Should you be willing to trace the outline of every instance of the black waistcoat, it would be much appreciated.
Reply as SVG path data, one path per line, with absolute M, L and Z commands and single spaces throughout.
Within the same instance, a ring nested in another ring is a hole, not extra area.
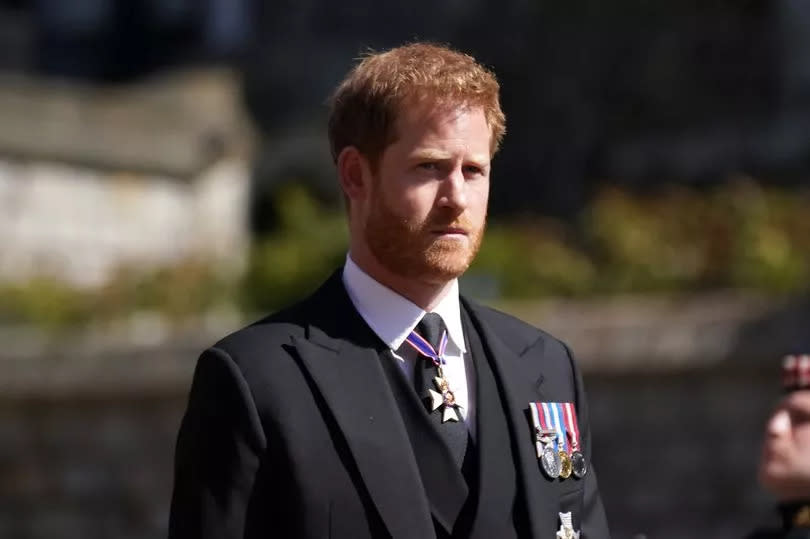
M 491 368 L 488 352 L 462 304 L 462 318 L 467 350 L 466 364 L 469 384 L 475 383 L 476 441 L 470 440 L 462 470 L 457 468 L 435 425 L 428 418 L 426 409 L 389 352 L 383 352 L 382 363 L 403 418 L 415 454 L 421 477 L 433 516 L 437 538 L 454 538 L 507 539 L 529 535 L 522 504 L 518 503 L 518 490 L 513 452 L 500 392 Z

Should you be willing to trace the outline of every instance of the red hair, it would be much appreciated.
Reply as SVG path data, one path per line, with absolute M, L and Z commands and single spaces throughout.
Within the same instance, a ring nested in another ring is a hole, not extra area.
M 443 46 L 427 43 L 414 43 L 383 52 L 368 54 L 359 61 L 337 88 L 330 101 L 329 134 L 331 153 L 335 161 L 344 147 L 355 146 L 375 166 L 386 147 L 396 140 L 395 125 L 400 108 L 410 102 L 429 101 L 440 105 L 481 107 L 491 131 L 490 152 L 495 155 L 505 131 L 505 117 L 499 104 L 499 85 L 494 74 L 468 55 Z

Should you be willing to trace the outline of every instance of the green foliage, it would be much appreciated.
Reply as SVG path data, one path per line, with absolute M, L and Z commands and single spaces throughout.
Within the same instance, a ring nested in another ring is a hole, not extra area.
M 75 289 L 54 279 L 39 277 L 24 283 L 4 286 L 0 287 L 0 324 L 32 324 L 51 330 L 70 325 L 85 323 L 93 317 L 91 295 Z
M 231 303 L 235 290 L 234 279 L 218 273 L 215 266 L 204 260 L 189 258 L 174 265 L 145 271 L 140 271 L 131 267 L 121 267 L 109 282 L 94 294 L 94 310 L 102 320 L 120 318 L 134 311 L 149 311 L 160 312 L 172 321 L 178 322 L 211 309 Z
M 731 248 L 735 264 L 729 268 L 729 284 L 736 287 L 755 288 L 781 292 L 790 292 L 805 288 L 810 282 L 810 222 L 806 214 L 810 198 L 810 193 L 793 194 L 777 191 L 764 192 L 750 183 L 732 193 L 727 202 L 735 223 L 734 234 L 729 235 L 735 240 Z
M 616 292 L 674 290 L 698 286 L 712 279 L 716 252 L 715 240 L 726 243 L 722 237 L 725 227 L 711 219 L 707 220 L 712 214 L 705 199 L 685 190 L 677 189 L 656 197 L 634 197 L 618 191 L 607 191 L 601 195 L 583 216 L 581 225 L 593 261 L 600 269 L 600 278 L 595 289 L 600 292 Z M 724 245 L 719 245 L 719 251 L 724 250 Z M 714 234 L 709 231 L 717 227 Z
M 307 295 L 336 268 L 343 264 L 348 244 L 348 235 L 344 216 L 338 211 L 326 209 L 309 196 L 303 187 L 291 185 L 276 198 L 276 209 L 280 218 L 280 226 L 276 232 L 257 241 L 251 250 L 249 267 L 242 284 L 241 304 L 247 311 L 267 311 L 285 306 Z
M 122 319 L 137 311 L 150 311 L 162 313 L 169 321 L 178 323 L 217 306 L 228 305 L 234 295 L 234 279 L 218 275 L 213 267 L 201 260 L 189 259 L 168 267 L 141 271 L 131 267 L 120 268 L 105 285 L 97 289 L 78 289 L 54 279 L 38 277 L 23 283 L 0 286 L 0 323 L 13 324 L 33 324 L 52 331 L 94 322 L 103 323 Z
M 750 182 L 740 182 L 717 188 L 707 193 L 679 188 L 648 196 L 633 196 L 615 191 L 603 192 L 584 215 L 581 224 L 583 233 L 588 240 L 588 251 L 601 276 L 594 291 L 605 293 L 657 291 L 689 291 L 722 287 L 755 289 L 777 293 L 795 292 L 806 288 L 810 278 L 810 227 L 802 212 L 809 201 L 808 193 L 765 190 Z
M 497 224 L 490 226 L 486 233 L 480 252 L 468 272 L 472 275 L 485 275 L 495 279 L 498 293 L 505 297 L 534 297 L 548 295 L 576 295 L 586 293 L 593 287 L 596 272 L 589 258 L 567 242 L 562 227 L 552 222 L 539 223 Z

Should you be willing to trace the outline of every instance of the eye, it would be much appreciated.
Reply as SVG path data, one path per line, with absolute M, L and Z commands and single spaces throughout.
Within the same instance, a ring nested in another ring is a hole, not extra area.
M 431 162 L 423 162 L 418 164 L 419 169 L 430 170 L 438 170 L 438 165 L 439 164 L 434 161 L 429 161 Z
M 467 165 L 463 167 L 464 176 L 476 176 L 483 175 L 484 171 L 481 167 L 474 165 Z
M 810 411 L 805 409 L 795 408 L 790 410 L 791 422 L 795 425 L 802 424 L 806 423 L 810 421 Z

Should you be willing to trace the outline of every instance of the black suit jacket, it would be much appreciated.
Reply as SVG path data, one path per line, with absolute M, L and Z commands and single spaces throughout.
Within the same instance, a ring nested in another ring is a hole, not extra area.
M 444 480 L 423 481 L 402 417 L 379 359 L 380 342 L 348 299 L 339 270 L 309 299 L 232 334 L 201 354 L 196 368 L 187 410 L 178 435 L 169 537 L 174 538 L 308 537 L 421 539 L 435 537 L 433 520 L 439 509 L 435 491 L 431 498 L 423 485 L 429 482 L 441 490 Z M 553 538 L 559 526 L 558 511 L 571 511 L 583 539 L 609 537 L 593 466 L 583 480 L 549 481 L 542 473 L 536 456 L 528 410 L 528 402 L 575 402 L 584 452 L 589 464 L 591 446 L 587 407 L 581 377 L 566 346 L 551 336 L 508 315 L 461 299 L 491 358 L 516 463 L 495 463 L 516 468 L 519 494 L 531 538 Z M 479 425 L 480 437 L 487 431 Z

